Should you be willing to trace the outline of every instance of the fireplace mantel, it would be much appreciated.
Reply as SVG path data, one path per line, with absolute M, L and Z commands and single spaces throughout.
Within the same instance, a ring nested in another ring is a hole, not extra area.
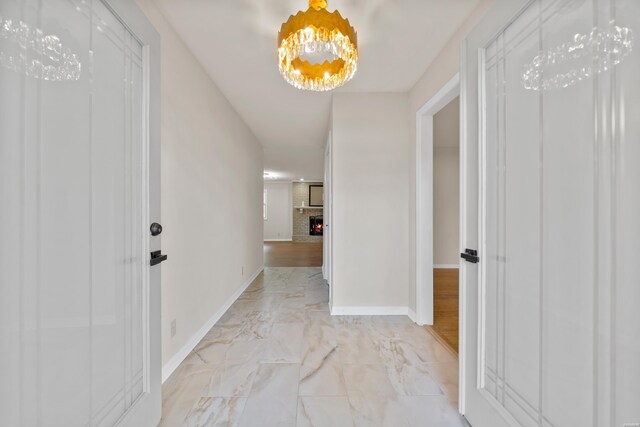
M 298 209 L 300 213 L 303 213 L 304 210 L 323 210 L 323 207 L 307 206 L 295 206 L 294 209 Z

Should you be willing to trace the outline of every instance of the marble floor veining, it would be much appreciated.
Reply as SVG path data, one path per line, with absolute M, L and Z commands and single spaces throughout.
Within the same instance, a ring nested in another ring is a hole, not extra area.
M 256 426 L 263 427 L 312 426 L 316 427 L 363 426 L 466 426 L 457 409 L 457 358 L 427 332 L 404 316 L 330 316 L 328 305 L 328 288 L 323 280 L 320 267 L 278 267 L 265 269 L 196 347 L 163 386 L 163 406 L 162 427 Z

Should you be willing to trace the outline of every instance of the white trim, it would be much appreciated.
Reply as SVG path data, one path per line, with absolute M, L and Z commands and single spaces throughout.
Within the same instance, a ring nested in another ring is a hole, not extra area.
M 468 187 L 467 178 L 468 156 L 468 97 L 467 66 L 467 39 L 461 42 L 460 53 L 460 68 L 462 75 L 460 83 L 460 168 L 460 207 L 459 230 L 459 242 L 460 248 L 466 248 L 467 223 L 468 219 L 467 206 Z M 462 263 L 459 272 L 459 374 L 458 408 L 461 415 L 466 413 L 467 365 L 467 330 L 466 326 L 467 316 L 467 289 L 466 280 L 467 274 L 466 263 Z
M 407 314 L 410 319 L 415 323 L 417 323 L 417 317 L 416 313 L 413 309 L 409 308 L 408 309 L 408 314 Z
M 435 269 L 458 269 L 460 268 L 460 264 L 434 264 L 433 267 Z
M 401 306 L 345 306 L 339 307 L 333 306 L 331 309 L 331 315 L 371 315 L 375 316 L 396 315 L 409 315 L 409 308 Z
M 189 354 L 232 305 L 237 299 L 250 285 L 264 269 L 264 265 L 261 265 L 242 285 L 227 301 L 183 346 L 162 368 L 162 383 L 164 383 L 175 370 L 186 358 Z
M 141 230 L 145 230 L 148 224 L 152 224 L 151 207 L 152 200 L 151 177 L 151 128 L 152 124 L 151 111 L 151 96 L 152 54 L 150 45 L 143 45 L 143 116 L 144 126 L 143 124 L 141 167 L 142 182 L 141 195 L 143 201 Z M 152 283 L 151 267 L 149 263 L 145 263 L 142 273 L 142 293 L 144 297 L 142 301 L 143 331 L 142 343 L 143 351 L 143 388 L 145 392 L 159 392 L 156 390 L 152 390 L 151 375 L 158 374 L 158 364 L 156 360 L 154 372 L 152 373 L 152 360 L 153 354 L 151 333 L 154 327 L 161 332 L 161 323 L 153 324 L 151 310 L 152 286 L 161 284 L 161 276 Z M 151 241 L 145 232 L 141 247 L 141 259 L 145 259 L 150 251 Z
M 264 179 L 264 183 L 284 184 L 301 183 L 307 183 L 312 184 L 323 183 L 323 179 L 306 179 L 306 177 L 304 181 L 300 181 L 299 179 L 288 179 L 282 180 L 276 179 L 272 180 L 268 179 Z
M 433 116 L 456 97 L 460 94 L 460 76 L 457 72 L 436 94 L 417 111 L 416 116 L 416 245 L 416 318 L 418 325 L 433 324 L 433 257 Z
M 417 117 L 424 116 L 432 116 L 442 109 L 459 95 L 460 77 L 459 73 L 456 73 L 437 93 L 418 110 Z
M 460 63 L 461 71 L 461 122 L 460 213 L 460 248 L 476 248 L 481 250 L 483 246 L 480 233 L 482 208 L 481 204 L 483 187 L 481 172 L 481 132 L 482 116 L 486 107 L 481 101 L 480 91 L 483 90 L 480 71 L 482 66 L 480 55 L 488 42 L 493 39 L 511 23 L 516 15 L 534 0 L 496 0 L 475 28 L 462 43 Z M 513 418 L 505 418 L 504 414 L 493 406 L 493 402 L 480 387 L 478 374 L 480 327 L 479 303 L 482 299 L 479 279 L 482 265 L 461 262 L 459 309 L 460 313 L 459 368 L 459 410 L 471 424 L 496 426 L 517 425 Z M 483 260 L 482 250 L 479 257 Z
M 268 221 L 268 190 L 265 185 L 264 187 L 263 185 L 263 219 L 264 221 Z
M 323 264 L 322 269 L 324 278 L 328 284 L 329 288 L 329 298 L 330 306 L 333 305 L 333 236 L 332 232 L 333 228 L 332 222 L 333 218 L 333 211 L 332 204 L 333 196 L 332 187 L 333 189 L 332 166 L 333 162 L 332 157 L 332 130 L 330 129 L 328 133 L 324 156 L 325 164 L 323 188 L 325 196 L 323 214 L 324 223 L 323 236 Z
M 485 128 L 486 120 L 486 100 L 485 81 L 486 49 L 481 47 L 478 51 L 478 111 L 479 115 L 478 120 L 478 151 L 477 155 L 479 180 L 478 193 L 478 212 L 477 216 L 478 226 L 478 237 L 477 244 L 480 254 L 486 254 L 486 243 L 484 239 L 485 233 L 486 218 L 485 216 L 486 212 L 484 208 L 486 200 L 486 159 L 485 155 L 486 145 L 486 132 Z M 477 269 L 478 308 L 477 371 L 477 383 L 479 389 L 485 387 L 486 327 L 486 305 L 485 270 L 486 258 L 481 255 L 481 262 L 477 263 Z
M 292 240 L 292 238 L 287 238 L 289 239 L 264 239 L 264 242 L 291 242 Z

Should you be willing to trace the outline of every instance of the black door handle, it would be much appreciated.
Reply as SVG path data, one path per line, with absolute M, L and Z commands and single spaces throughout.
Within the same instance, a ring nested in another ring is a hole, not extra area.
M 157 265 L 166 260 L 167 260 L 168 256 L 166 254 L 162 255 L 160 250 L 149 253 L 151 254 L 150 265 L 153 266 Z
M 468 262 L 473 263 L 479 263 L 480 258 L 477 255 L 477 250 L 467 249 L 465 249 L 465 252 L 460 254 L 462 258 Z
M 163 229 L 161 225 L 161 224 L 155 222 L 151 224 L 150 228 L 150 232 L 152 236 L 156 236 L 161 234 Z

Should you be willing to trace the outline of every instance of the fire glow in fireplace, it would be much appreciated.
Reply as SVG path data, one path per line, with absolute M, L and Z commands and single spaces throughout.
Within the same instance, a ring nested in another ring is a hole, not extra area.
M 323 217 L 321 216 L 311 216 L 309 219 L 309 232 L 311 236 L 322 236 L 323 234 Z

